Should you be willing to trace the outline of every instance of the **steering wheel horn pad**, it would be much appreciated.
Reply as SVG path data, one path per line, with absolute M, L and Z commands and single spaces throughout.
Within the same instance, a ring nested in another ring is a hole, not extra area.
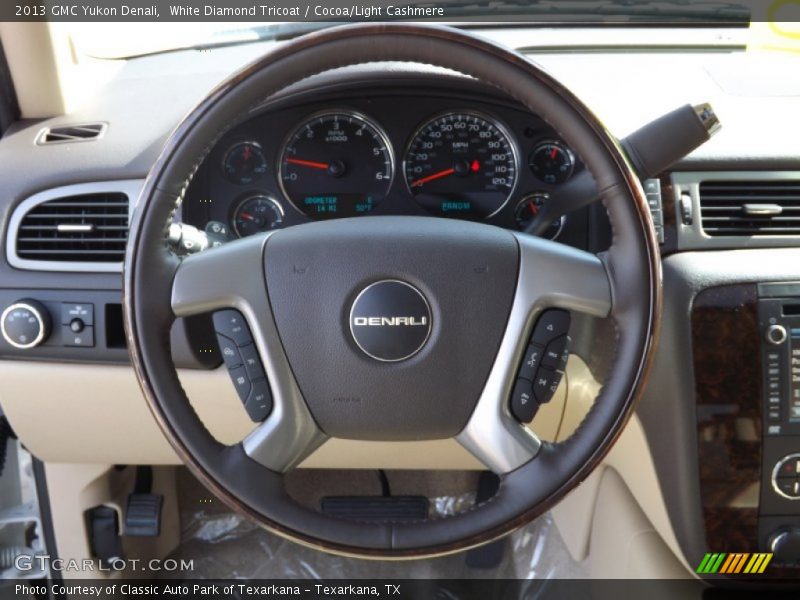
M 174 131 L 148 177 L 131 226 L 124 273 L 125 324 L 133 366 L 152 414 L 183 461 L 220 499 L 272 531 L 312 547 L 354 556 L 421 557 L 462 550 L 494 539 L 542 514 L 587 476 L 609 450 L 632 413 L 652 356 L 660 309 L 660 270 L 657 245 L 643 190 L 616 141 L 569 91 L 524 57 L 472 35 L 451 28 L 394 23 L 356 25 L 327 29 L 282 45 L 217 87 Z M 262 109 L 269 97 L 303 79 L 334 68 L 376 61 L 424 62 L 460 72 L 498 88 L 547 121 L 581 157 L 595 179 L 614 232 L 612 245 L 601 257 L 542 239 L 481 224 L 425 217 L 363 217 L 307 224 L 236 241 L 180 260 L 166 245 L 165 230 L 197 166 L 227 129 Z M 330 437 L 399 441 L 453 437 L 502 479 L 496 496 L 471 510 L 448 518 L 409 523 L 370 523 L 331 518 L 295 503 L 285 492 L 281 474 L 298 464 Z M 617 337 L 612 369 L 593 408 L 573 436 L 558 444 L 543 443 L 509 414 L 508 400 L 518 366 L 537 315 L 550 306 L 614 319 Z M 246 317 L 272 389 L 274 411 L 239 444 L 225 447 L 212 437 L 189 404 L 170 356 L 169 329 L 175 318 L 235 307 Z M 377 361 L 352 334 L 354 302 L 378 282 L 401 282 L 417 291 L 429 310 L 429 319 L 412 295 L 395 303 L 391 286 L 383 286 L 389 300 L 377 298 L 368 311 L 386 302 L 387 314 L 355 314 L 382 327 L 428 327 L 428 332 L 377 333 Z M 411 314 L 391 314 L 409 305 Z

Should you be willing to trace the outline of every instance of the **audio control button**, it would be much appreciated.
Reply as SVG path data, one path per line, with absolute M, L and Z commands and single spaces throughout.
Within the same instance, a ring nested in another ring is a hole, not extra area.
M 765 335 L 767 341 L 774 345 L 779 345 L 786 341 L 787 337 L 787 332 L 785 328 L 780 325 L 774 324 L 767 328 Z

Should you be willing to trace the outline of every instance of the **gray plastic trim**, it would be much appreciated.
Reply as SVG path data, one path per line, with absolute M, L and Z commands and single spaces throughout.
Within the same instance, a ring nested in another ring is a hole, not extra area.
M 266 420 L 252 431 L 242 442 L 245 453 L 252 459 L 273 471 L 285 472 L 298 464 L 329 438 L 318 427 L 307 407 L 287 360 L 272 314 L 264 278 L 264 253 L 270 233 L 263 236 L 254 236 L 238 240 L 185 258 L 177 270 L 173 284 L 172 301 L 173 313 L 180 318 L 224 308 L 236 308 L 245 316 L 266 371 L 274 402 L 273 410 Z M 241 278 L 242 273 L 253 274 L 248 278 Z
M 513 471 L 535 457 L 541 446 L 541 441 L 529 428 L 519 423 L 510 413 L 509 400 L 515 377 L 532 327 L 538 315 L 544 308 L 559 307 L 600 317 L 607 317 L 612 307 L 611 285 L 605 266 L 597 256 L 568 246 L 518 232 L 516 236 L 520 250 L 520 273 L 508 324 L 496 359 L 472 416 L 456 440 L 492 471 L 501 474 Z
M 671 176 L 674 199 L 673 207 L 677 232 L 677 250 L 714 249 L 722 249 L 800 246 L 800 236 L 781 235 L 749 236 L 709 236 L 703 231 L 699 192 L 700 183 L 708 181 L 771 181 L 800 180 L 800 171 L 696 171 L 692 172 L 675 172 Z M 684 224 L 680 212 L 681 198 L 685 193 L 690 197 L 693 217 L 691 225 Z
M 6 241 L 6 255 L 8 262 L 12 267 L 23 270 L 69 272 L 122 273 L 122 263 L 82 262 L 68 262 L 24 259 L 19 257 L 16 250 L 19 226 L 27 213 L 35 207 L 49 201 L 75 195 L 99 193 L 123 193 L 129 198 L 129 219 L 131 218 L 144 183 L 142 179 L 99 182 L 90 182 L 64 186 L 48 189 L 28 197 L 16 206 L 10 217 Z

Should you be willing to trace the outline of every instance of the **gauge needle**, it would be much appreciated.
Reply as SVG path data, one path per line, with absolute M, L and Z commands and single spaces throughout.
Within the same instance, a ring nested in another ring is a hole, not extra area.
M 451 175 L 455 173 L 455 169 L 451 167 L 451 168 L 443 170 L 433 174 L 426 176 L 415 181 L 411 183 L 411 187 L 418 187 L 428 182 L 442 178 Z
M 305 160 L 293 158 L 287 158 L 286 161 L 287 163 L 309 167 L 317 169 L 327 170 L 330 165 L 326 163 Z
M 550 158 L 554 160 L 556 157 L 558 153 L 558 148 L 554 146 L 553 146 L 550 153 Z
M 245 219 L 247 220 L 254 221 L 255 219 L 255 217 L 254 217 L 248 213 L 242 212 L 239 215 L 240 217 Z

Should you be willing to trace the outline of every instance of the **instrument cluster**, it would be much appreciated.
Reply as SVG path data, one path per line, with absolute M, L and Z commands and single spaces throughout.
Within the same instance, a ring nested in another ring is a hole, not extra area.
M 308 221 L 372 215 L 421 215 L 485 221 L 509 228 L 523 229 L 546 202 L 557 201 L 559 187 L 583 166 L 570 148 L 539 118 L 509 104 L 488 102 L 484 100 L 408 94 L 399 96 L 363 96 L 277 108 L 241 124 L 221 139 L 199 170 L 188 191 L 183 210 L 183 221 L 223 238 L 243 237 Z M 564 219 L 552 224 L 547 237 L 557 238 L 564 226 Z

